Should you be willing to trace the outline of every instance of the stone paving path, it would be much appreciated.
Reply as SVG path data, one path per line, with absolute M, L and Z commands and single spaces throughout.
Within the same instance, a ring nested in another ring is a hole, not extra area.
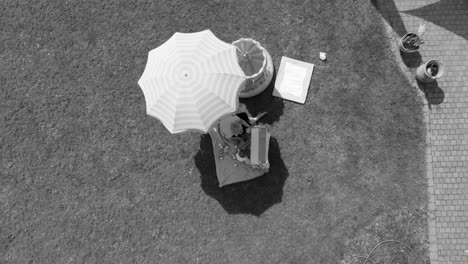
M 426 104 L 425 111 L 427 127 L 427 172 L 429 191 L 429 236 L 430 246 L 429 251 L 432 264 L 468 264 L 468 0 L 371 0 L 393 30 L 393 34 L 400 36 L 409 31 L 416 32 L 420 24 L 426 24 L 426 31 L 423 37 L 425 43 L 418 53 L 410 55 L 402 55 L 403 66 L 414 73 L 418 65 L 430 59 L 439 59 L 446 66 L 445 75 L 435 83 L 426 84 L 414 82 L 424 94 Z

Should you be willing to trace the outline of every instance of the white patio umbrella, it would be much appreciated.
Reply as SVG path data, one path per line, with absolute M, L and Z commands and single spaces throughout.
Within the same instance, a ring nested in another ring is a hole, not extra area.
M 147 114 L 158 118 L 171 133 L 177 133 L 189 130 L 199 130 L 206 133 L 211 125 L 220 118 L 225 115 L 236 111 L 238 107 L 238 93 L 245 83 L 246 78 L 238 63 L 235 46 L 221 41 L 209 30 L 196 33 L 175 33 L 172 37 L 159 47 L 149 52 L 147 64 L 143 74 L 138 82 L 145 96 Z

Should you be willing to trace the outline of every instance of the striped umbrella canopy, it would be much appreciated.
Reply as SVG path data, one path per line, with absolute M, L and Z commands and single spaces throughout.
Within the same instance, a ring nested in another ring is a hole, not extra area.
M 150 51 L 146 67 L 138 83 L 143 91 L 146 102 L 146 113 L 159 119 L 171 133 L 178 133 L 190 130 L 198 130 L 206 133 L 211 125 L 223 116 L 236 111 L 238 107 L 238 93 L 245 84 L 246 78 L 238 63 L 235 46 L 221 41 L 209 30 L 195 33 L 175 33 L 172 37 L 159 47 Z

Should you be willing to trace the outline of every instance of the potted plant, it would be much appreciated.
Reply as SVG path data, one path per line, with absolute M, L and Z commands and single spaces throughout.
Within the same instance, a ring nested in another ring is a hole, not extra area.
M 419 28 L 417 33 L 409 32 L 404 35 L 400 40 L 399 44 L 400 50 L 406 53 L 409 53 L 418 51 L 420 47 L 424 42 L 422 38 L 423 33 L 424 35 L 425 29 L 425 25 L 421 25 Z
M 423 64 L 418 67 L 416 74 L 416 78 L 420 81 L 425 82 L 429 82 L 434 81 L 439 78 L 442 77 L 445 71 L 445 67 L 444 66 L 440 61 L 432 59 Z

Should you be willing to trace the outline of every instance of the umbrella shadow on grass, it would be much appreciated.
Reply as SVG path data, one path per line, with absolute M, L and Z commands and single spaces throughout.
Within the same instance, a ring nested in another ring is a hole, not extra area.
M 268 124 L 272 124 L 280 119 L 281 115 L 283 114 L 284 104 L 283 99 L 272 95 L 276 78 L 276 70 L 274 70 L 272 79 L 270 83 L 266 89 L 259 94 L 253 97 L 249 98 L 241 98 L 240 103 L 244 104 L 251 115 L 255 116 L 263 112 L 267 112 L 267 114 L 259 120 L 259 123 Z
M 279 146 L 277 140 L 273 137 L 270 138 L 269 155 L 270 167 L 269 172 L 262 176 L 248 181 L 227 185 L 222 187 L 218 187 L 218 181 L 216 175 L 216 170 L 214 156 L 211 139 L 209 135 L 206 134 L 201 136 L 200 145 L 200 149 L 194 158 L 196 166 L 200 172 L 201 176 L 201 186 L 205 193 L 218 201 L 229 214 L 250 214 L 259 216 L 272 206 L 282 201 L 284 183 L 289 174 L 287 169 L 281 157 Z
M 437 105 L 441 104 L 444 100 L 445 96 L 444 91 L 439 87 L 437 82 L 436 81 L 430 82 L 425 83 L 418 80 L 417 79 L 417 83 L 420 90 L 424 92 L 427 101 L 430 109 L 432 105 Z

